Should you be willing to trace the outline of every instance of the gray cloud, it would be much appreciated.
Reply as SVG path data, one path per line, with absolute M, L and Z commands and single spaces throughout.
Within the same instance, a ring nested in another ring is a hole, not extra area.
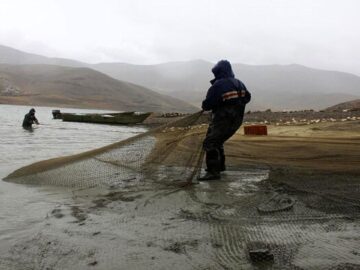
M 124 62 L 147 64 L 178 60 L 203 59 L 213 61 L 228 57 L 231 61 L 252 64 L 284 64 L 297 63 L 314 67 L 339 70 L 360 74 L 360 33 L 358 29 L 360 22 L 358 11 L 360 7 L 360 1 L 352 0 L 246 0 L 226 0 L 222 1 L 210 0 L 184 0 L 180 1 L 160 0 L 147 1 L 125 0 L 74 0 L 2 0 L 0 12 L 0 43 L 31 52 L 51 56 L 72 58 L 89 62 Z

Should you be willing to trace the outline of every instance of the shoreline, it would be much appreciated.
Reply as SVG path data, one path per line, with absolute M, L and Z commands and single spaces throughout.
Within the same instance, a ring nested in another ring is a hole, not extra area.
M 95 188 L 79 189 L 49 187 L 50 194 L 64 194 L 65 198 L 48 205 L 46 216 L 35 225 L 20 233 L 0 254 L 0 268 L 22 269 L 25 264 L 30 269 L 170 269 L 256 269 L 260 267 L 270 267 L 282 269 L 301 268 L 328 269 L 332 267 L 355 269 L 359 266 L 359 222 L 358 207 L 360 200 L 358 192 L 359 184 L 360 140 L 358 120 L 333 123 L 316 123 L 312 125 L 279 126 L 269 125 L 269 136 L 244 136 L 241 129 L 225 146 L 228 168 L 220 181 L 207 182 L 182 188 L 170 184 L 166 181 L 146 181 L 133 185 L 130 181 L 121 186 L 103 190 Z M 275 194 L 295 200 L 294 206 L 288 210 L 270 213 L 262 213 L 257 210 L 260 205 L 270 202 Z M 267 248 L 274 256 L 274 261 L 260 266 L 251 261 L 248 251 Z

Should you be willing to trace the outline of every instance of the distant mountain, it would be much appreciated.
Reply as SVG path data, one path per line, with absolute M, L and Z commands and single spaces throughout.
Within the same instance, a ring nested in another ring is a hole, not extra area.
M 328 71 L 310 68 L 299 65 L 275 65 L 259 66 L 239 64 L 233 64 L 234 71 L 237 77 L 242 80 L 254 96 L 248 109 L 265 109 L 270 108 L 274 110 L 291 109 L 322 109 L 338 103 L 360 98 L 360 77 L 352 74 L 334 71 Z M 209 82 L 212 78 L 211 69 L 213 64 L 207 61 L 199 60 L 184 62 L 174 62 L 155 65 L 135 65 L 123 63 L 112 63 L 88 64 L 66 59 L 50 58 L 26 53 L 4 46 L 0 46 L 0 63 L 16 64 L 48 64 L 77 67 L 88 67 L 122 81 L 127 81 L 188 102 L 199 107 L 210 85 Z
M 360 77 L 347 73 L 313 69 L 298 65 L 283 65 L 255 66 L 239 64 L 232 64 L 236 76 L 244 82 L 253 95 L 252 107 L 258 109 L 321 109 L 336 103 L 353 99 L 360 97 Z M 113 77 L 143 85 L 155 90 L 184 100 L 199 106 L 209 87 L 209 82 L 212 78 L 211 70 L 213 63 L 198 60 L 186 62 L 177 62 L 147 66 L 113 63 L 104 63 L 95 65 L 91 67 Z
M 85 108 L 111 109 L 121 111 L 146 111 L 167 112 L 171 111 L 190 112 L 195 112 L 197 108 L 182 101 L 171 97 L 160 94 L 146 88 L 130 83 L 117 80 L 106 75 L 88 68 L 77 68 L 48 65 L 0 65 L 0 103 L 15 104 L 59 106 Z
M 87 64 L 73 60 L 60 58 L 51 58 L 35 54 L 28 53 L 5 46 L 0 45 L 0 64 L 20 65 L 33 64 L 40 64 L 55 65 L 73 67 L 83 67 L 87 66 Z
M 357 100 L 354 100 L 342 103 L 329 107 L 324 110 L 328 111 L 345 111 L 343 110 L 351 111 L 353 110 L 360 111 L 360 99 L 355 99 Z

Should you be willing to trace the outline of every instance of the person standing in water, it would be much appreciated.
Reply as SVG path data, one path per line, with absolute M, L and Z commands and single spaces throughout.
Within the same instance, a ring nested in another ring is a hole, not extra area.
M 208 91 L 205 99 L 202 103 L 202 109 L 205 111 L 212 111 L 212 118 L 203 144 L 203 148 L 206 153 L 206 160 L 207 172 L 205 176 L 199 178 L 199 181 L 217 180 L 221 178 L 220 173 L 221 171 L 225 171 L 225 163 L 224 144 L 240 127 L 242 123 L 246 104 L 250 101 L 251 97 L 250 93 L 242 82 L 235 78 L 230 62 L 226 60 L 221 60 L 211 69 L 215 77 L 211 82 L 212 85 Z
M 33 108 L 31 109 L 30 109 L 29 113 L 26 114 L 23 121 L 22 126 L 25 129 L 30 129 L 32 128 L 32 124 L 36 124 L 39 125 L 39 122 L 35 116 L 35 109 Z

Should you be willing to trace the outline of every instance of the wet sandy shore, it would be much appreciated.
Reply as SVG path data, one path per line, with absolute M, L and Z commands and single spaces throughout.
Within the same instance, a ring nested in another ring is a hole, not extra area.
M 41 208 L 43 218 L 35 220 L 33 225 L 19 232 L 18 237 L 3 241 L 0 250 L 0 269 L 301 269 L 360 269 L 359 190 L 359 134 L 354 125 L 339 132 L 339 127 L 327 125 L 312 126 L 270 130 L 270 137 L 245 137 L 238 133 L 226 146 L 228 169 L 220 181 L 197 184 L 184 188 L 146 181 L 137 185 L 125 184 L 120 188 L 102 190 L 96 189 L 69 189 L 50 187 L 45 189 L 52 201 Z M 286 211 L 263 213 L 258 211 L 258 207 L 271 199 L 276 193 L 295 199 L 296 203 Z M 268 249 L 274 256 L 274 261 L 255 263 L 250 260 L 249 250 Z

